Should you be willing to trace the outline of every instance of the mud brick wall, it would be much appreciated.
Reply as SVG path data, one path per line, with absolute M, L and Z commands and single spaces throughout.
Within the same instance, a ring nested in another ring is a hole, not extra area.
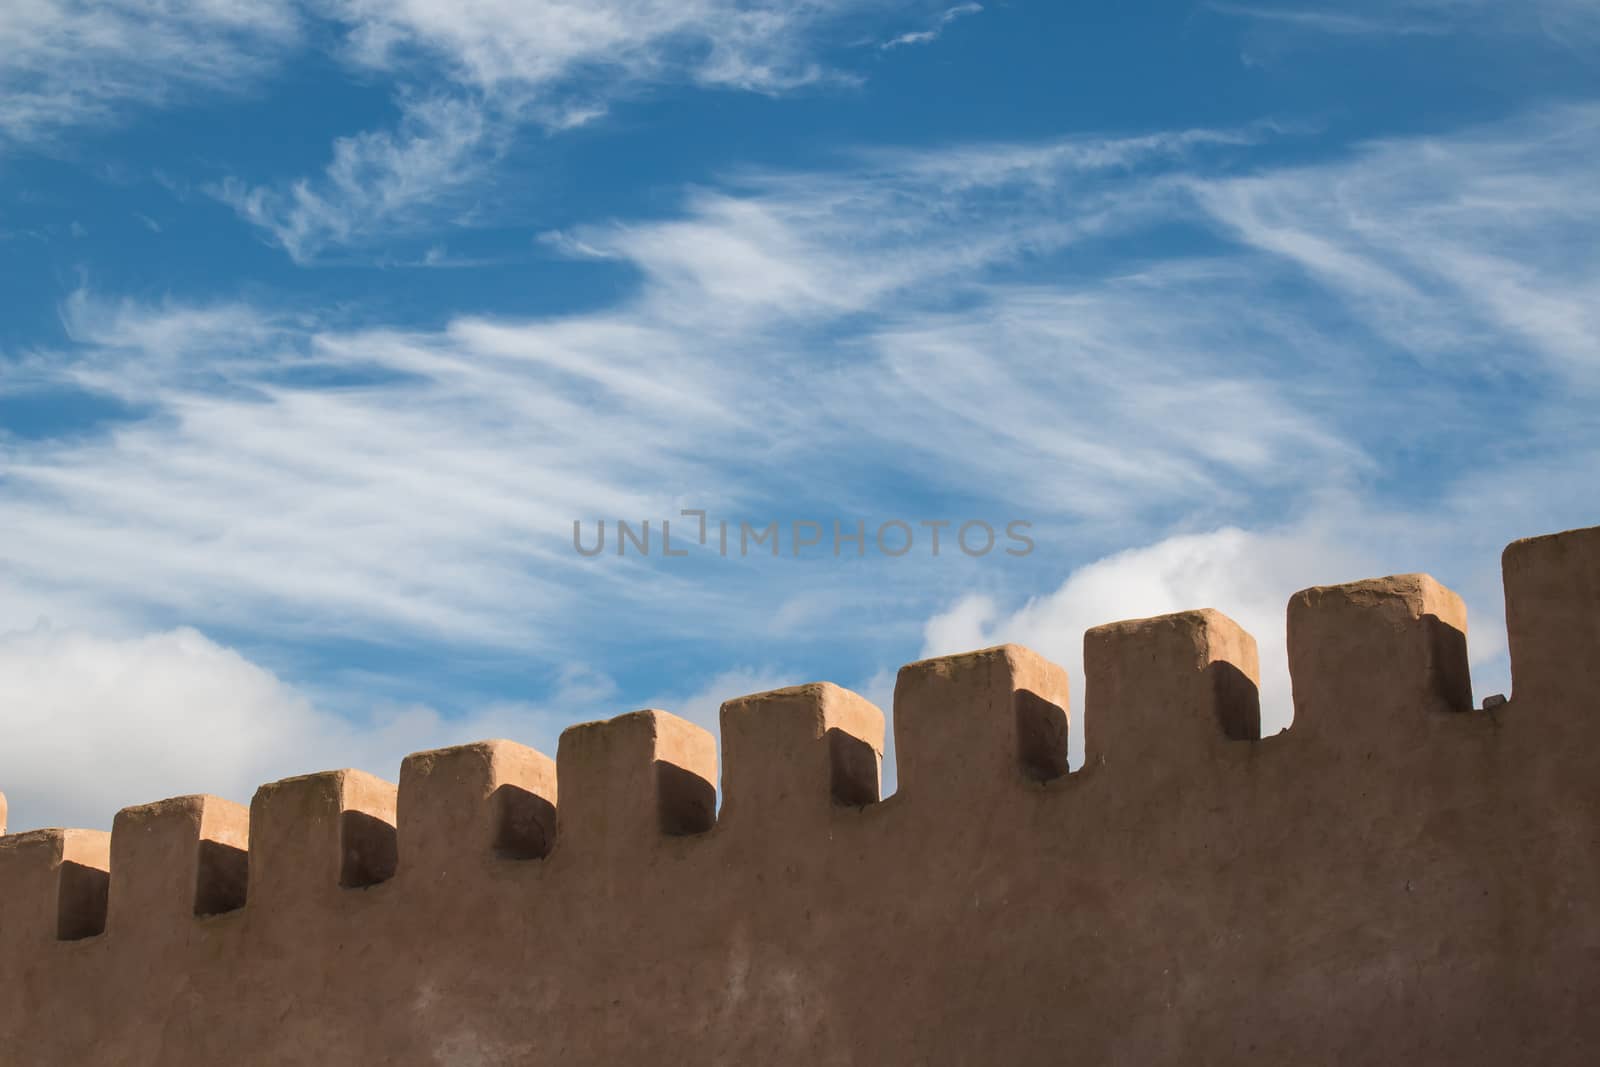
M 566 1065 L 1453 1064 L 1595 1064 L 1600 1053 L 1600 528 L 1514 543 L 1503 557 L 1514 689 L 1509 704 L 1474 710 L 1460 599 L 1426 576 L 1410 575 L 1303 591 L 1287 608 L 1295 722 L 1286 733 L 1260 740 L 1255 640 L 1209 609 L 1098 628 L 1085 637 L 1087 764 L 1067 772 L 1068 687 L 1061 669 L 1014 645 L 908 665 L 894 692 L 899 791 L 878 799 L 884 715 L 861 697 L 825 683 L 732 700 L 722 708 L 722 807 L 717 809 L 718 751 L 710 734 L 660 711 L 639 712 L 566 730 L 554 759 L 506 740 L 412 755 L 393 784 L 350 770 L 263 785 L 248 810 L 215 797 L 183 797 L 120 811 L 111 832 L 43 830 L 0 837 L 0 1064 L 29 1066 Z

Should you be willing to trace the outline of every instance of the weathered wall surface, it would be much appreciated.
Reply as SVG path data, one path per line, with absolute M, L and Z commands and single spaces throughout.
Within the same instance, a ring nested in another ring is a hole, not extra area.
M 911 665 L 901 672 L 895 698 L 900 791 L 875 803 L 883 724 L 878 709 L 837 687 L 815 686 L 731 701 L 724 709 L 722 812 L 714 807 L 717 754 L 707 733 L 652 711 L 569 729 L 554 760 L 504 741 L 410 757 L 396 787 L 355 771 L 322 774 L 263 786 L 248 811 L 215 798 L 185 798 L 122 811 L 111 834 L 44 830 L 0 839 L 0 1061 L 16 1065 L 248 1065 L 909 1064 L 1593 1064 L 1600 1052 L 1600 590 L 1600 528 L 1513 544 L 1504 556 L 1514 691 L 1509 705 L 1472 711 L 1460 600 L 1423 575 L 1307 590 L 1288 606 L 1295 723 L 1284 735 L 1258 741 L 1255 642 L 1220 614 L 1204 611 L 1103 627 L 1086 636 L 1088 765 L 1065 775 L 1065 680 L 1060 670 L 1015 646 Z

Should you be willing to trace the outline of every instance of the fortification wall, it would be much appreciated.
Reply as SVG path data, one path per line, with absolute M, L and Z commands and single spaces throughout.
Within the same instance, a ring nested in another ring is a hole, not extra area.
M 1201 611 L 1098 628 L 1085 637 L 1087 766 L 1065 774 L 1067 687 L 1060 669 L 1015 646 L 908 665 L 894 692 L 900 790 L 877 803 L 883 716 L 864 699 L 820 684 L 735 700 L 723 707 L 723 809 L 713 805 L 718 755 L 708 733 L 658 711 L 568 729 L 554 760 L 506 741 L 410 756 L 396 786 L 350 770 L 264 785 L 248 810 L 209 796 L 165 801 L 119 812 L 112 833 L 51 830 L 0 837 L 0 1059 L 12 1065 L 183 1065 L 902 1064 L 1590 1064 L 1600 1049 L 1600 782 L 1600 528 L 1512 544 L 1504 559 L 1514 690 L 1509 705 L 1473 711 L 1460 599 L 1422 575 L 1307 590 L 1291 600 L 1287 621 L 1296 718 L 1288 733 L 1259 741 L 1255 642 L 1220 613 Z

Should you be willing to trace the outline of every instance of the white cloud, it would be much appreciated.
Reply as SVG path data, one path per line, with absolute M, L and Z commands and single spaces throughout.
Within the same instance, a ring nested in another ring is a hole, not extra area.
M 552 133 L 586 124 L 606 113 L 612 102 L 666 83 L 777 94 L 825 81 L 851 81 L 815 60 L 826 29 L 841 19 L 876 7 L 872 0 L 814 0 L 800 4 L 767 0 L 541 0 L 508 4 L 495 0 L 400 0 L 326 0 L 319 9 L 346 29 L 345 57 L 353 64 L 394 77 L 403 88 L 427 77 L 431 96 L 402 89 L 400 126 L 394 131 L 369 131 L 336 141 L 333 159 L 323 175 L 263 187 L 233 177 L 212 191 L 303 263 L 330 247 L 358 247 L 434 225 L 490 170 L 499 152 L 527 125 Z
M 405 100 L 397 129 L 370 131 L 335 141 L 332 160 L 321 176 L 296 180 L 285 187 L 249 186 L 234 177 L 225 180 L 210 191 L 251 223 L 265 231 L 298 262 L 312 261 L 326 246 L 361 243 L 377 235 L 408 230 L 422 218 L 445 207 L 482 177 L 494 163 L 507 132 L 476 102 L 462 98 L 436 97 Z
M 952 488 L 976 492 L 999 482 L 1014 505 L 1042 515 L 1060 513 L 1103 521 L 1124 520 L 1148 505 L 1229 507 L 1239 496 L 1303 486 L 1347 484 L 1371 464 L 1359 447 L 1330 429 L 1309 399 L 1299 399 L 1260 366 L 1287 339 L 1269 321 L 1245 327 L 1223 309 L 1248 298 L 1249 286 L 1212 270 L 1153 270 L 1076 289 L 1021 287 L 993 294 L 989 303 L 954 314 L 931 314 L 881 329 L 872 339 L 878 359 L 852 378 L 839 403 L 863 423 L 876 411 L 899 409 L 903 417 L 881 419 L 874 433 L 893 443 L 903 462 Z
M 877 0 L 759 0 L 530 0 L 523 2 L 440 0 L 260 0 L 12 0 L 0 15 L 0 139 L 35 145 L 79 126 L 114 121 L 136 106 L 166 107 L 199 94 L 250 89 L 305 41 L 332 38 L 338 55 L 365 77 L 376 72 L 394 81 L 399 118 L 392 128 L 362 131 L 337 139 L 323 173 L 263 184 L 232 175 L 209 190 L 303 263 L 330 247 L 358 247 L 439 224 L 490 171 L 506 145 L 529 125 L 554 134 L 604 116 L 613 102 L 665 84 L 777 94 L 820 83 L 850 84 L 855 78 L 818 61 L 833 28 L 854 18 L 886 16 Z
M 609 307 L 557 318 L 456 320 L 439 330 L 352 329 L 250 305 L 144 305 L 76 294 L 62 310 L 73 345 L 0 369 L 0 391 L 50 384 L 114 393 L 140 414 L 72 438 L 0 439 L 8 510 L 0 573 L 8 588 L 0 626 L 138 632 L 154 617 L 243 630 L 264 641 L 343 636 L 407 646 L 515 650 L 557 664 L 656 634 L 768 635 L 788 650 L 777 663 L 758 639 L 730 658 L 760 665 L 679 704 L 703 720 L 721 698 L 799 678 L 797 647 L 905 648 L 930 613 L 929 652 L 1016 638 L 1076 666 L 1082 629 L 1117 618 L 1209 605 L 1234 615 L 1262 640 L 1269 711 L 1287 706 L 1278 648 L 1285 598 L 1298 586 L 1427 568 L 1468 596 L 1479 663 L 1494 662 L 1498 548 L 1513 537 L 1592 522 L 1593 352 L 1582 344 L 1596 269 L 1592 195 L 1582 189 L 1600 138 L 1589 110 L 1568 109 L 1464 134 L 1384 143 L 1329 164 L 1239 173 L 1254 135 L 1206 133 L 876 154 L 834 173 L 753 174 L 690 196 L 674 219 L 590 227 L 552 239 L 573 252 L 614 257 L 639 271 L 639 290 Z M 916 514 L 928 497 L 998 518 L 1032 518 L 1043 549 L 1025 571 L 911 559 L 872 571 L 759 559 L 697 566 L 574 558 L 569 541 L 573 518 L 675 516 L 679 507 L 716 507 L 737 518 Z M 1154 225 L 1219 235 L 1181 255 L 1152 258 L 1140 238 Z M 146 648 L 210 670 L 221 659 L 167 637 Z M 562 709 L 561 721 L 619 710 L 591 693 Z M 534 712 L 511 706 L 472 721 L 516 727 Z M 1029 604 L 1016 583 L 1056 584 L 1062 588 Z M 1122 544 L 1153 546 L 1072 570 Z M 1074 258 L 1092 242 L 1093 272 Z
M 1591 0 L 1530 0 L 1512 5 L 1495 0 L 1354 0 L 1335 6 L 1308 4 L 1293 6 L 1270 6 L 1252 3 L 1212 2 L 1206 8 L 1223 15 L 1248 20 L 1262 26 L 1297 32 L 1358 37 L 1429 35 L 1470 32 L 1518 35 L 1532 33 L 1569 45 L 1600 33 L 1600 7 Z
M 1441 22 L 1414 18 L 1404 3 L 1368 14 L 1346 10 L 1303 8 L 1266 7 L 1257 5 L 1213 2 L 1207 5 L 1207 9 L 1224 15 L 1310 32 L 1347 36 L 1434 34 L 1449 32 Z
M 977 3 L 962 3 L 946 9 L 928 29 L 903 33 L 891 38 L 880 46 L 884 51 L 907 46 L 928 44 L 938 39 L 950 23 L 963 16 L 981 13 L 984 7 Z
M 412 751 L 505 737 L 555 756 L 560 732 L 569 725 L 626 712 L 612 680 L 579 664 L 568 665 L 541 704 L 491 703 L 448 718 L 421 704 L 368 704 L 337 714 L 265 668 L 192 629 L 127 635 L 43 626 L 0 634 L 0 705 L 7 709 L 6 744 L 0 747 L 0 790 L 9 800 L 11 833 L 43 826 L 108 827 L 119 808 L 175 795 L 209 793 L 247 804 L 257 785 L 287 776 L 352 766 L 397 782 L 401 760 Z M 637 706 L 664 708 L 717 733 L 720 704 L 732 697 L 774 689 L 799 681 L 771 671 L 742 668 L 721 672 L 691 693 L 665 689 Z
M 491 0 L 401 0 L 392 4 L 366 0 L 328 0 L 327 11 L 349 26 L 349 54 L 356 62 L 379 69 L 401 70 L 426 57 L 442 61 L 453 78 L 487 93 L 529 96 L 570 79 L 596 79 L 604 96 L 651 81 L 680 80 L 762 91 L 781 90 L 818 79 L 824 73 L 809 55 L 816 26 L 862 5 L 852 0 L 820 0 L 801 4 L 763 0 L 753 3 L 718 0 L 540 0 L 510 4 Z
M 10 376 L 65 375 L 81 385 L 137 402 L 171 382 L 224 384 L 244 366 L 261 368 L 280 354 L 274 349 L 295 328 L 292 320 L 280 321 L 265 311 L 242 304 L 195 306 L 172 303 L 154 307 L 131 301 L 100 301 L 83 289 L 72 292 L 60 307 L 62 327 L 75 346 L 72 359 L 62 362 L 57 354 L 33 353 L 0 379 L 0 392 Z
M 1360 318 L 1415 358 L 1431 364 L 1500 375 L 1530 370 L 1528 353 L 1536 354 L 1539 369 L 1575 381 L 1600 385 L 1600 357 L 1592 339 L 1600 333 L 1600 257 L 1595 238 L 1600 211 L 1600 189 L 1589 179 L 1600 140 L 1600 107 L 1579 104 L 1457 136 L 1379 142 L 1346 163 L 1309 167 L 1196 185 L 1197 196 L 1217 220 L 1253 246 L 1293 262 L 1350 302 Z
M 643 224 L 592 225 L 547 238 L 555 245 L 585 256 L 611 257 L 634 264 L 650 282 L 642 295 L 652 315 L 705 329 L 728 319 L 743 325 L 751 319 L 790 321 L 841 315 L 879 307 L 920 288 L 945 298 L 968 287 L 995 265 L 1016 263 L 1180 212 L 1183 188 L 1171 179 L 1208 152 L 1250 145 L 1262 131 L 1182 131 L 1124 138 L 1069 138 L 1042 143 L 961 145 L 926 151 L 882 151 L 865 154 L 840 171 L 738 174 L 722 189 L 693 191 L 682 216 Z
M 1264 733 L 1284 728 L 1290 719 L 1284 637 L 1284 614 L 1289 597 L 1299 589 L 1324 582 L 1371 576 L 1375 565 L 1371 557 L 1325 530 L 1310 525 L 1288 530 L 1257 532 L 1230 527 L 1206 533 L 1178 535 L 1152 545 L 1121 552 L 1076 569 L 1055 591 L 1031 599 L 1011 612 L 1003 612 L 991 597 L 967 596 L 927 623 L 924 655 L 938 655 L 1010 641 L 1026 645 L 1069 668 L 1075 699 L 1082 701 L 1082 640 L 1086 630 L 1105 623 L 1207 607 L 1216 608 L 1250 631 L 1259 643 L 1263 673 Z
M 458 320 L 441 331 L 341 331 L 236 305 L 144 307 L 75 294 L 63 312 L 75 349 L 35 355 L 27 371 L 118 397 L 152 414 L 97 436 L 0 445 L 11 498 L 3 560 L 28 578 L 34 596 L 92 585 L 104 601 L 134 614 L 157 605 L 199 622 L 429 635 L 467 642 L 534 645 L 554 635 L 540 620 L 591 602 L 595 591 L 639 602 L 693 586 L 693 577 L 628 565 L 580 567 L 567 546 L 573 518 L 673 515 L 677 503 L 768 502 L 789 511 L 828 494 L 835 510 L 852 505 L 805 472 L 798 450 L 870 439 L 945 482 L 1047 516 L 1082 519 L 1136 511 L 1148 500 L 1195 501 L 1240 485 L 1287 486 L 1319 461 L 1325 471 L 1360 459 L 1233 352 L 1226 370 L 1201 348 L 1213 332 L 1239 337 L 1207 288 L 1211 273 L 1148 274 L 1053 291 L 983 282 L 988 267 L 1073 242 L 1082 230 L 1135 225 L 1158 199 L 1135 194 L 1114 208 L 1097 178 L 1128 158 L 1162 158 L 1146 144 L 1027 154 L 1029 172 L 990 165 L 986 182 L 915 159 L 853 177 L 770 176 L 743 193 L 697 196 L 683 219 L 586 233 L 587 246 L 636 264 L 648 280 L 636 298 L 593 314 L 535 321 Z M 805 373 L 822 334 L 865 314 L 850 328 L 849 359 L 824 376 Z M 730 475 L 750 448 L 796 473 L 776 483 L 760 470 Z M 1094 223 L 1067 214 L 1049 229 L 1032 224 L 1037 209 L 1073 199 Z M 793 599 L 819 593 L 804 577 L 768 567 Z M 961 311 L 925 308 L 928 294 L 964 294 Z M 996 184 L 1034 188 L 1016 200 L 993 197 Z M 696 611 L 728 610 L 726 601 L 700 596 Z M 1174 418 L 1195 395 L 1206 398 L 1201 413 Z M 1077 404 L 1094 408 L 1065 423 L 1056 414 Z
M 131 106 L 162 105 L 200 90 L 213 92 L 237 90 L 257 80 L 298 36 L 296 5 L 286 0 L 10 0 L 0 12 L 0 139 L 28 143 L 51 139 L 70 127 L 113 120 Z
M 835 76 L 813 58 L 819 31 L 840 18 L 875 8 L 872 0 L 814 0 L 803 4 L 730 0 L 534 0 L 528 2 L 411 0 L 389 3 L 347 0 L 9 0 L 0 16 L 0 138 L 33 143 L 73 127 L 116 119 L 135 106 L 165 106 L 203 92 L 249 88 L 294 49 L 315 36 L 306 30 L 331 28 L 343 57 L 356 67 L 384 72 L 408 84 L 416 75 L 443 75 L 465 104 L 493 100 L 483 119 L 512 114 L 557 130 L 604 112 L 607 101 L 657 82 L 682 82 L 775 93 Z
M 0 636 L 0 704 L 6 708 L 6 743 L 0 750 L 0 786 L 10 799 L 12 831 L 45 824 L 105 826 L 119 807 L 185 792 L 210 792 L 245 800 L 256 783 L 317 767 L 324 756 L 345 748 L 346 760 L 357 754 L 353 729 L 317 713 L 305 698 L 261 668 L 188 629 L 127 639 L 102 638 L 82 631 L 44 628 Z
M 1212 607 L 1230 617 L 1256 638 L 1260 657 L 1263 737 L 1289 727 L 1293 718 L 1286 640 L 1286 608 L 1292 594 L 1307 587 L 1431 569 L 1443 580 L 1467 576 L 1458 589 L 1468 601 L 1471 620 L 1468 636 L 1478 693 L 1508 691 L 1501 606 L 1491 580 L 1499 557 L 1494 536 L 1462 538 L 1457 518 L 1371 514 L 1349 499 L 1288 526 L 1253 530 L 1228 527 L 1202 533 L 1176 535 L 1148 546 L 1123 551 L 1075 569 L 1057 589 L 1006 611 L 988 594 L 964 594 L 925 624 L 923 655 L 942 655 L 1009 642 L 1022 644 L 1063 665 L 1069 672 L 1074 713 L 1070 743 L 1073 766 L 1081 765 L 1084 738 L 1082 652 L 1084 632 L 1100 624 Z
M 529 320 L 458 319 L 441 330 L 352 330 L 245 306 L 135 305 L 77 294 L 63 310 L 75 346 L 9 367 L 5 374 L 115 394 L 145 415 L 75 438 L 0 441 L 9 505 L 0 559 L 39 611 L 69 625 L 88 612 L 134 619 L 154 609 L 202 624 L 513 646 L 552 656 L 612 612 L 680 597 L 692 624 L 787 626 L 796 635 L 828 627 L 851 578 L 755 562 L 709 574 L 613 559 L 586 565 L 569 548 L 573 518 L 670 516 L 685 505 L 780 518 L 898 512 L 926 485 L 974 510 L 1045 524 L 1047 546 L 1078 559 L 1186 522 L 1196 529 L 1301 514 L 1329 489 L 1356 494 L 1386 474 L 1382 457 L 1439 449 L 1438 427 L 1482 420 L 1520 429 L 1453 440 L 1446 478 L 1499 468 L 1547 437 L 1576 455 L 1594 435 L 1578 416 L 1594 356 L 1581 344 L 1596 267 L 1582 184 L 1597 136 L 1590 112 L 1568 109 L 1527 124 L 1377 146 L 1345 162 L 1210 178 L 1209 154 L 1248 152 L 1250 135 L 1206 133 L 874 155 L 841 172 L 757 174 L 691 196 L 679 217 L 563 234 L 564 247 L 617 258 L 641 272 L 638 292 L 596 312 Z M 1231 244 L 1167 260 L 1117 256 L 1118 242 L 1153 225 L 1216 226 Z M 911 564 L 883 574 L 874 594 L 902 605 L 924 603 L 926 573 Z M 1091 241 L 1113 265 L 1087 276 L 1062 267 L 1064 255 Z M 1515 373 L 1532 384 L 1504 395 L 1493 376 Z M 1532 281 L 1473 292 L 1473 281 L 1521 277 Z M 1302 270 L 1317 284 L 1293 295 Z
M 554 695 L 562 711 L 510 704 L 491 706 L 449 720 L 422 706 L 367 706 L 346 717 L 326 710 L 269 671 L 190 628 L 118 637 L 104 631 L 42 627 L 0 634 L 0 706 L 7 708 L 6 743 L 0 750 L 0 789 L 9 798 L 11 832 L 46 825 L 108 827 L 117 809 L 170 796 L 205 792 L 247 804 L 257 784 L 292 775 L 353 765 L 394 782 L 404 755 L 425 748 L 502 736 L 513 737 L 551 752 L 566 715 L 600 714 L 611 688 L 583 674 L 563 680 Z

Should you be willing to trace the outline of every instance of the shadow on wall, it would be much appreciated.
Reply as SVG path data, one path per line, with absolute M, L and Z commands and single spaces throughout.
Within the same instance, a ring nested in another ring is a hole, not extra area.
M 1218 727 L 1227 739 L 1237 741 L 1253 741 L 1261 738 L 1261 705 L 1259 688 L 1256 682 L 1231 662 L 1217 660 L 1208 665 L 1206 672 L 1215 699 Z
M 1453 710 L 1471 710 L 1474 703 L 1473 699 L 1467 639 L 1463 632 L 1434 614 L 1423 615 L 1429 674 L 1436 688 L 1436 695 L 1445 706 Z
M 691 835 L 709 831 L 716 822 L 717 794 L 716 787 L 699 774 L 669 762 L 657 760 L 655 766 L 659 799 L 660 823 L 662 832 L 669 835 Z
M 555 840 L 556 809 L 547 799 L 510 783 L 503 783 L 494 789 L 490 801 L 495 826 L 494 847 L 496 854 L 506 859 L 538 859 L 547 856 Z
M 341 817 L 341 838 L 343 845 L 340 885 L 346 888 L 359 888 L 380 883 L 394 876 L 398 861 L 396 828 L 382 819 L 358 810 L 345 810 Z
M 219 914 L 241 908 L 246 903 L 248 878 L 248 850 L 215 840 L 201 839 L 197 858 L 198 868 L 194 913 L 199 916 Z
M 62 941 L 78 940 L 99 935 L 104 932 L 107 913 L 109 882 L 109 871 L 88 866 L 70 860 L 61 863 L 59 870 L 57 936 Z
M 1065 709 L 1030 690 L 1017 690 L 1014 700 L 1019 763 L 1025 774 L 1037 781 L 1049 781 L 1069 773 L 1069 715 Z

